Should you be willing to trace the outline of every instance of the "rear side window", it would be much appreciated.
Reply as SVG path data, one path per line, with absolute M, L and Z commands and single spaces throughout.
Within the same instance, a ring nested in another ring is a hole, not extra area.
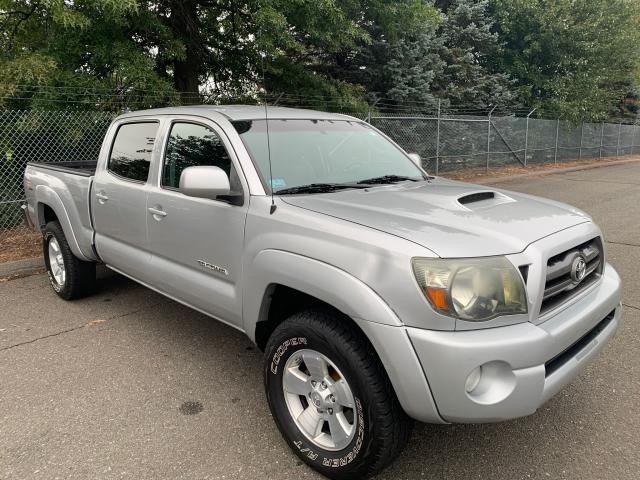
M 132 180 L 146 182 L 148 176 L 152 152 L 158 128 L 158 122 L 150 122 L 146 123 L 137 123 L 120 125 L 113 143 L 108 165 L 108 169 L 119 176 Z
M 191 123 L 173 123 L 167 145 L 163 168 L 162 187 L 178 188 L 181 174 L 185 168 L 193 166 L 216 166 L 222 169 L 230 177 L 233 191 L 233 177 L 231 160 L 221 139 L 215 132 L 205 126 Z

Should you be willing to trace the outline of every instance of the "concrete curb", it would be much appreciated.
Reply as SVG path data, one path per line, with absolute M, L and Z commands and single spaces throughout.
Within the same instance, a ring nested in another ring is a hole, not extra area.
M 38 272 L 44 268 L 43 257 L 36 257 L 33 258 L 9 262 L 4 263 L 0 263 L 0 277 L 7 277 L 17 275 L 26 275 Z
M 589 164 L 557 169 L 543 170 L 534 171 L 525 173 L 506 176 L 497 176 L 492 178 L 490 177 L 477 180 L 470 179 L 462 181 L 478 184 L 490 184 L 506 182 L 519 179 L 531 177 L 558 174 L 606 167 L 631 163 L 640 161 L 640 157 L 639 158 L 631 159 L 609 162 Z

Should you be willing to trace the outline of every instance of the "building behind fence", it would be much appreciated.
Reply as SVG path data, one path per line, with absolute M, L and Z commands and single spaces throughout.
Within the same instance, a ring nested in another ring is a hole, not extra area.
M 560 163 L 569 160 L 624 156 L 640 152 L 640 125 L 616 123 L 585 123 L 577 125 L 565 121 L 491 114 L 484 116 L 458 115 L 438 111 L 435 115 L 387 114 L 368 113 L 366 120 L 390 136 L 407 151 L 421 154 L 425 168 L 431 173 L 440 174 L 471 168 L 486 169 L 508 166 Z M 104 135 L 115 114 L 103 112 L 81 111 L 38 111 L 0 110 L 0 243 L 9 233 L 14 237 L 23 233 L 20 205 L 23 201 L 22 175 L 27 162 L 90 161 L 97 159 Z

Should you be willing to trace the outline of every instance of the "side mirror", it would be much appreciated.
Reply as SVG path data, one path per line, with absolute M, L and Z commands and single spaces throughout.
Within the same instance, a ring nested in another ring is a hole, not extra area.
M 422 168 L 422 163 L 421 156 L 417 153 L 409 153 L 408 156 L 418 167 Z
M 230 195 L 230 184 L 228 176 L 221 168 L 214 166 L 194 166 L 185 168 L 182 172 L 180 177 L 179 188 L 180 192 L 188 196 L 203 198 L 214 199 L 219 196 Z

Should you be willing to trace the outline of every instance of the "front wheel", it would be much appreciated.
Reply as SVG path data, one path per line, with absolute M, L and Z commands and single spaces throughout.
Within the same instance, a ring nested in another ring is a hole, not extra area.
M 95 263 L 82 261 L 74 256 L 69 245 L 59 222 L 53 221 L 47 223 L 43 231 L 43 252 L 45 264 L 51 285 L 54 290 L 61 298 L 68 300 L 79 298 L 93 292 L 96 281 L 96 270 Z
M 361 332 L 334 313 L 321 311 L 297 313 L 279 325 L 270 338 L 266 349 L 265 386 L 270 408 L 279 429 L 297 455 L 310 466 L 330 478 L 338 479 L 367 477 L 380 471 L 397 457 L 408 440 L 412 423 L 401 408 L 382 365 L 373 349 Z

